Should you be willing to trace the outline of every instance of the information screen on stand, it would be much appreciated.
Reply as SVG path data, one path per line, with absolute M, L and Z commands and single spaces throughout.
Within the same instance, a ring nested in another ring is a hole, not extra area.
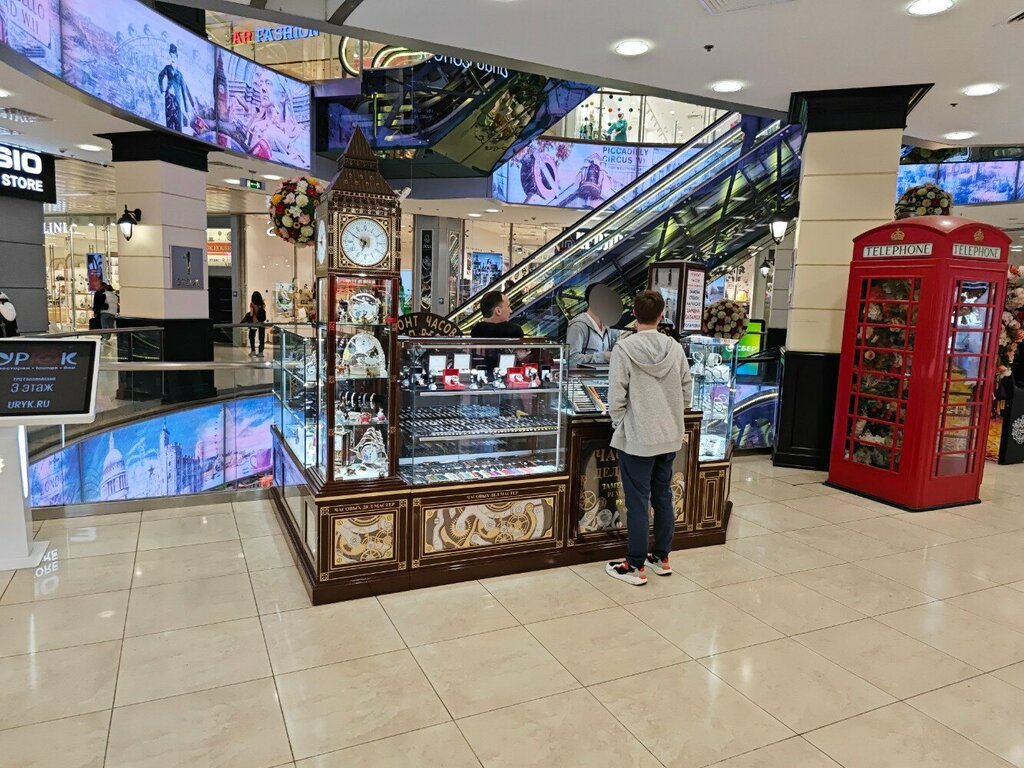
M 99 340 L 58 340 L 25 338 L 0 340 L 0 426 L 49 423 L 54 424 L 88 423 L 94 420 L 99 356 Z

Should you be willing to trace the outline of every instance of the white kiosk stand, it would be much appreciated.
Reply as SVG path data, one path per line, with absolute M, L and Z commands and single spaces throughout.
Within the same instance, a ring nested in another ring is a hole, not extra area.
M 94 422 L 100 350 L 100 339 L 52 339 L 20 337 L 0 340 L 0 571 L 38 567 L 50 542 L 33 540 L 27 443 L 27 426 L 78 424 Z

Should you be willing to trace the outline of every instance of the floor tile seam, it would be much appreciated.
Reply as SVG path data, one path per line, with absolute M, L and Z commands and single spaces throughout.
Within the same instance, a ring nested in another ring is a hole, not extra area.
M 1005 584 L 1001 584 L 996 586 L 982 589 L 975 592 L 955 596 L 951 598 L 947 598 L 942 602 L 948 602 L 950 606 L 961 610 L 988 621 L 996 624 L 1024 637 L 1024 631 L 1012 625 L 1007 623 L 1001 618 L 995 618 L 978 612 L 968 607 L 951 602 L 969 594 L 976 595 L 982 592 L 991 591 L 995 589 L 1013 589 Z
M 438 727 L 447 723 L 434 723 L 427 725 L 418 727 L 398 733 L 374 738 L 337 749 L 332 749 L 325 752 L 321 752 L 301 758 L 296 758 L 295 763 L 299 760 L 307 761 L 326 756 L 333 755 L 402 736 L 405 736 Z M 468 740 L 460 730 L 460 734 L 467 744 L 474 756 L 480 766 L 483 766 L 483 763 L 476 754 Z M 451 719 L 452 724 L 457 726 L 457 721 Z
M 221 619 L 182 626 L 178 626 L 142 633 L 129 635 L 125 633 L 124 640 L 133 640 L 137 638 L 150 637 L 170 632 L 176 632 L 195 629 L 229 623 L 246 619 L 254 618 L 258 619 L 261 617 L 256 613 L 241 616 L 237 616 L 227 619 Z
M 125 605 L 124 622 L 122 629 L 121 639 L 118 650 L 118 658 L 110 703 L 111 705 L 104 750 L 103 765 L 107 765 L 113 721 L 113 712 L 118 692 L 120 671 L 123 658 L 128 616 L 131 604 L 131 585 L 134 581 L 134 577 L 138 555 L 138 545 L 141 534 L 141 524 L 136 533 L 136 545 L 132 565 L 132 579 L 129 584 L 128 597 Z
M 863 531 L 859 531 L 849 525 L 853 523 L 863 522 L 860 520 L 853 520 L 838 525 L 853 532 L 887 544 L 890 543 L 891 539 L 880 538 L 879 536 Z M 950 541 L 933 544 L 927 544 L 923 546 L 914 546 L 910 549 L 900 551 L 892 554 L 899 554 L 913 552 L 918 552 L 929 549 L 959 543 L 955 539 Z M 924 529 L 919 526 L 914 526 L 910 523 L 904 523 L 919 529 L 923 532 L 938 533 L 929 529 Z M 873 520 L 879 518 L 866 518 L 866 520 Z M 893 521 L 899 523 L 903 521 Z M 939 533 L 938 535 L 947 535 Z
M 116 711 L 132 707 L 201 693 L 205 693 L 225 688 L 273 678 L 275 673 L 270 671 L 265 674 L 258 675 L 247 679 L 213 685 L 205 685 L 201 687 L 140 700 L 117 704 L 116 689 L 112 710 Z
M 270 676 L 273 682 L 275 697 L 287 741 L 292 763 L 296 762 L 295 752 L 292 742 L 292 738 L 284 711 L 283 700 L 278 687 L 277 675 L 274 669 L 273 660 L 267 640 L 262 618 L 259 614 L 259 606 L 251 579 L 251 575 L 248 575 L 248 581 L 253 598 L 253 602 L 257 612 L 256 621 L 259 627 L 267 660 L 267 665 L 270 671 Z
M 517 616 L 515 612 L 496 594 L 489 589 L 482 579 L 475 582 L 481 585 L 488 594 L 500 604 L 505 611 L 511 615 L 520 625 L 525 627 L 525 622 Z M 570 566 L 564 566 L 554 569 L 543 569 L 546 570 L 562 570 L 571 573 L 588 587 L 598 592 L 602 597 L 617 604 L 614 599 L 606 594 L 593 584 L 574 571 Z M 606 610 L 609 606 L 566 614 L 563 616 L 556 616 L 549 619 L 541 619 L 540 621 L 562 618 L 575 615 L 580 615 L 598 610 Z
M 929 599 L 916 605 L 923 605 L 932 602 L 940 602 L 941 600 L 901 583 L 881 574 L 876 573 L 860 566 L 855 562 L 851 562 L 844 564 L 858 568 L 866 573 L 890 582 L 894 584 L 901 589 L 908 589 L 919 594 Z M 864 612 L 850 606 L 838 599 L 830 596 L 811 585 L 799 583 L 804 586 L 828 598 L 845 606 L 864 613 Z M 915 606 L 907 606 L 902 608 L 864 615 L 872 617 L 907 609 Z M 826 566 L 821 569 L 810 569 L 813 570 L 822 570 L 829 568 L 842 567 L 840 566 Z M 806 571 L 798 573 L 808 573 Z
M 654 762 L 655 765 L 666 768 L 666 764 L 661 761 L 653 752 L 651 748 L 635 733 L 613 712 L 599 699 L 589 687 L 585 686 L 582 688 L 590 698 L 598 704 L 616 722 L 637 741 Z M 597 685 L 601 685 L 605 683 L 598 683 Z M 662 667 L 661 669 L 666 669 L 667 667 Z M 614 681 L 604 681 L 608 683 Z M 669 667 L 678 665 L 669 665 Z M 641 675 L 646 673 L 637 673 Z M 616 678 L 620 680 L 625 678 Z
M 0 727 L 0 734 L 1 734 L 21 728 L 40 726 L 100 713 L 112 714 L 112 707 L 101 707 L 98 708 L 66 715 L 59 717 L 23 723 L 15 725 Z M 108 737 L 109 735 L 109 718 L 108 720 Z
M 441 642 L 446 642 L 460 639 L 464 637 L 473 637 L 518 626 L 525 626 L 510 610 L 493 595 L 477 580 L 471 580 L 460 584 L 471 584 L 475 583 L 481 586 L 490 597 L 495 600 L 498 604 L 511 618 L 516 623 L 512 626 L 472 632 L 454 637 L 433 640 L 423 643 L 410 644 L 391 616 L 386 606 L 379 599 L 379 595 L 375 598 L 391 624 L 407 649 L 417 648 Z M 409 593 L 397 593 L 400 595 Z
M 206 544 L 214 544 L 242 540 L 237 534 L 237 528 L 234 536 L 206 541 L 195 542 L 191 544 L 174 545 L 166 547 L 161 546 L 141 548 L 138 548 L 137 552 L 151 552 L 177 548 L 187 546 L 196 546 Z
M 729 757 L 724 758 L 713 763 L 707 764 L 701 768 L 716 768 L 723 765 L 728 762 L 739 758 L 782 743 L 796 739 L 803 741 L 816 750 L 818 748 L 806 741 L 801 735 L 794 732 L 785 738 L 765 744 Z M 799 768 L 799 766 L 795 766 L 792 768 Z
M 132 590 L 138 590 L 151 588 L 168 586 L 174 584 L 181 584 L 210 579 L 219 579 L 225 577 L 244 575 L 248 575 L 248 571 L 244 570 L 240 571 L 211 575 L 188 577 L 172 581 L 162 582 L 150 584 L 134 585 L 134 577 L 133 582 Z M 157 551 L 163 551 L 161 550 L 145 550 L 142 552 Z
M 274 667 L 273 659 L 271 656 L 270 663 L 272 674 L 276 677 L 281 677 L 285 676 L 345 663 L 363 661 L 403 651 L 412 651 L 411 647 L 403 645 L 403 647 L 389 650 L 371 652 L 366 654 L 313 664 L 309 666 L 304 666 L 296 669 L 278 670 Z

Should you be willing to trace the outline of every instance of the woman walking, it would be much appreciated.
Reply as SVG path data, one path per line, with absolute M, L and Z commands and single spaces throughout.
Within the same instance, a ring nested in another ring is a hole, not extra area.
M 260 324 L 258 328 L 250 328 L 248 332 L 251 357 L 263 357 L 265 345 L 266 330 L 263 326 L 267 320 L 267 316 L 264 299 L 259 291 L 253 291 L 251 298 L 249 311 L 243 319 L 243 323 Z M 257 353 L 256 344 L 257 334 L 259 339 L 259 347 Z

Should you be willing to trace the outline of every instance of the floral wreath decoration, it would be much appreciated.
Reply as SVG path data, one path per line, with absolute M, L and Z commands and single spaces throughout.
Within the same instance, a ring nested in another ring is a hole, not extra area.
M 728 299 L 723 299 L 707 306 L 704 311 L 703 318 L 704 334 L 716 338 L 737 340 L 743 337 L 746 333 L 749 320 L 749 313 L 747 305 Z
M 283 240 L 297 246 L 308 246 L 314 241 L 315 229 L 313 223 L 315 212 L 326 189 L 325 183 L 317 179 L 308 177 L 297 177 L 282 181 L 278 189 L 270 198 L 268 212 L 274 233 Z
M 898 200 L 895 210 L 895 218 L 898 220 L 917 216 L 936 215 L 948 216 L 951 212 L 952 196 L 933 182 L 926 183 L 908 188 Z

